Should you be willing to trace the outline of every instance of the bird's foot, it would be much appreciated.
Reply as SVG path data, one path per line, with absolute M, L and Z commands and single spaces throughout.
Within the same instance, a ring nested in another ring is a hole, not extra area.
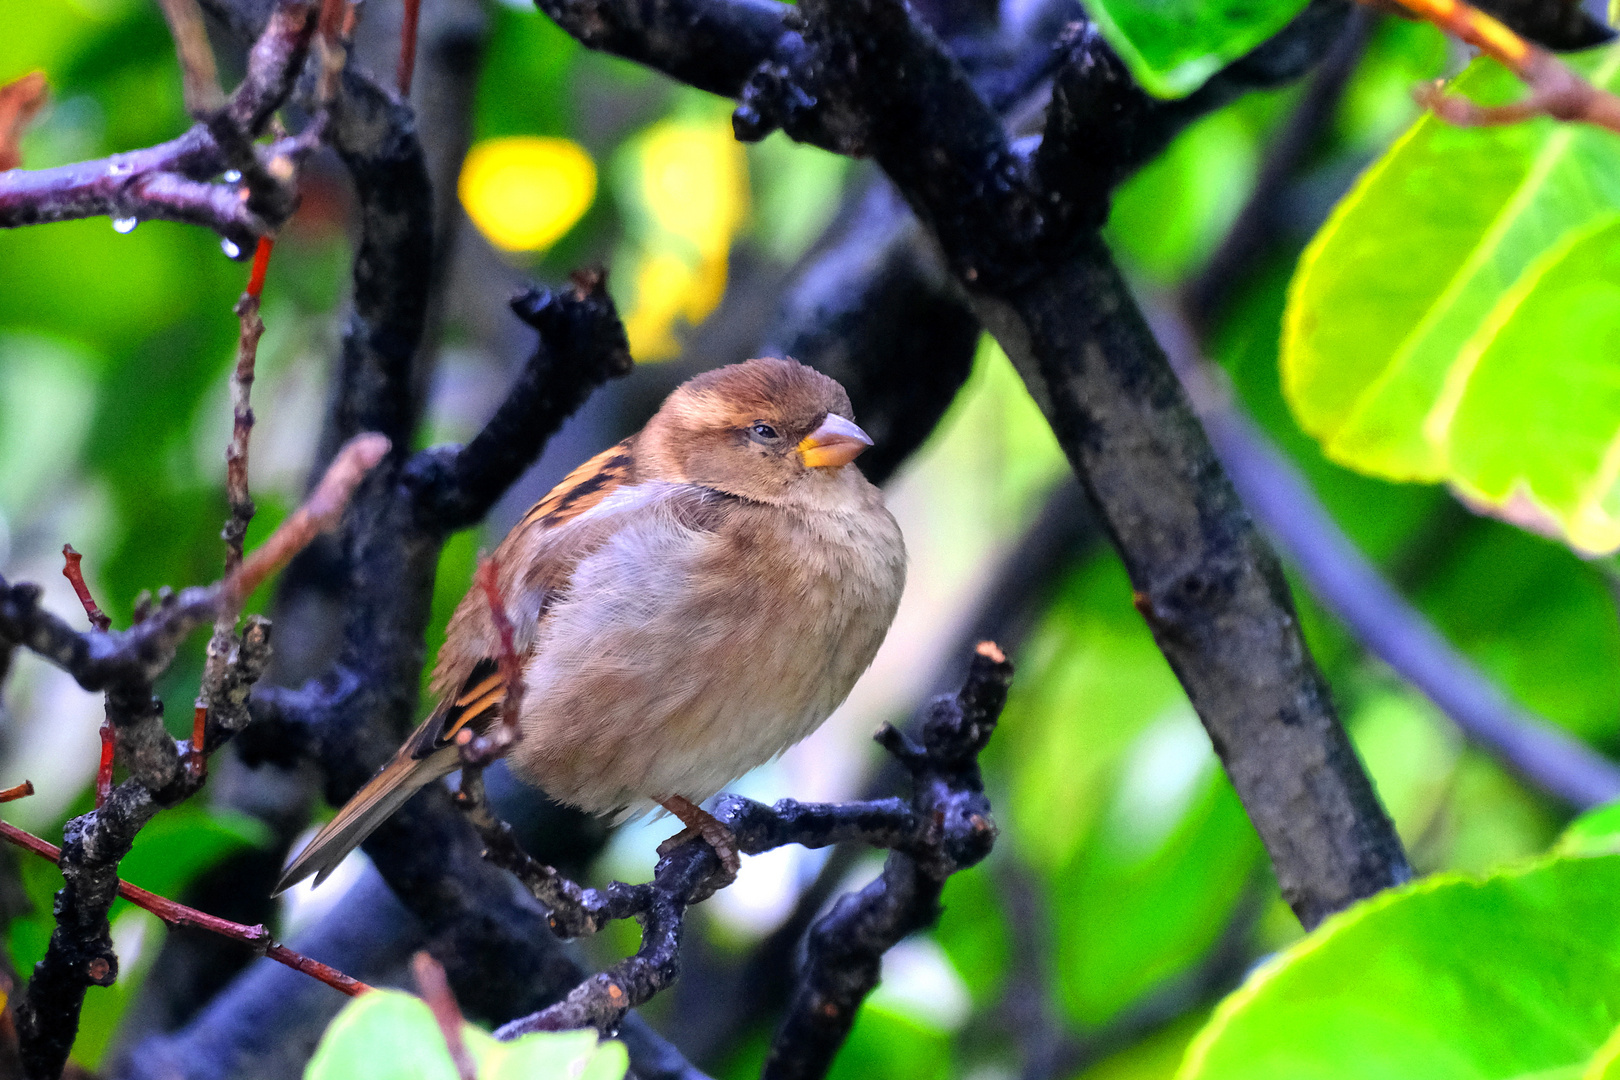
M 660 844 L 658 854 L 663 857 L 691 839 L 702 838 L 716 854 L 721 864 L 721 873 L 709 879 L 692 898 L 691 902 L 696 903 L 735 881 L 740 868 L 740 861 L 734 833 L 711 814 L 685 798 L 674 796 L 659 803 L 686 826 L 684 830 Z

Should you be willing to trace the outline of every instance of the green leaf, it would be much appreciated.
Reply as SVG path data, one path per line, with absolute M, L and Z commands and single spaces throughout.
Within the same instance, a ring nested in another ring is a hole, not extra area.
M 1332 919 L 1257 971 L 1242 988 L 1226 999 L 1189 1049 L 1177 1080 L 1379 1078 L 1383 1080 L 1484 1080 L 1579 1078 L 1620 1021 L 1620 920 L 1614 919 L 1614 897 L 1620 889 L 1620 856 L 1535 862 L 1481 879 L 1443 874 L 1381 894 Z
M 1282 370 L 1285 391 L 1298 420 L 1333 460 L 1396 481 L 1447 481 L 1480 508 L 1592 552 L 1620 549 L 1620 383 L 1611 376 L 1614 345 L 1620 342 L 1620 257 L 1612 253 L 1620 233 L 1620 139 L 1611 132 L 1544 119 L 1516 125 L 1457 129 L 1430 115 L 1420 120 L 1347 194 L 1299 262 L 1284 323 Z M 1523 94 L 1514 77 L 1490 61 L 1479 61 L 1458 80 L 1456 89 L 1489 104 Z M 1620 87 L 1620 49 L 1583 53 L 1571 62 L 1604 88 Z
M 1567 856 L 1590 856 L 1620 853 L 1620 799 L 1589 810 L 1570 823 L 1554 847 L 1555 853 Z
M 1194 91 L 1221 67 L 1253 49 L 1281 29 L 1305 7 L 1305 0 L 1099 0 L 1086 6 L 1106 38 L 1124 60 L 1138 82 L 1151 93 L 1164 97 L 1179 97 Z
M 304 1080 L 457 1080 L 457 1073 L 442 1033 L 428 1006 L 416 996 L 396 991 L 371 991 L 346 1006 L 328 1027 L 304 1073 Z M 622 1043 L 599 1041 L 594 1031 L 536 1033 L 504 1044 L 472 1025 L 463 1026 L 463 1039 L 476 1064 L 479 1080 L 622 1080 L 628 1069 L 628 1056 Z

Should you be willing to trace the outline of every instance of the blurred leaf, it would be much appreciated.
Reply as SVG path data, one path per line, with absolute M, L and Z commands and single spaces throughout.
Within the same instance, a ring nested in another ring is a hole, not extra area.
M 459 197 L 471 220 L 497 248 L 509 251 L 528 251 L 549 248 L 577 222 L 595 198 L 596 168 L 588 153 L 570 139 L 514 136 L 481 141 L 473 146 L 464 160 L 458 187 Z
M 1620 857 L 1542 861 L 1475 880 L 1447 873 L 1383 893 L 1328 920 L 1305 940 L 1268 963 L 1223 1003 L 1188 1052 L 1178 1080 L 1363 1077 L 1457 1080 L 1579 1075 L 1620 1019 L 1620 922 L 1614 918 L 1614 898 L 1620 888 Z
M 1118 559 L 1110 553 L 1091 560 L 1071 576 L 1019 657 L 1020 667 L 997 735 L 985 756 L 1010 789 L 997 814 L 1009 827 L 1024 858 L 1044 874 L 1056 876 L 1073 858 L 1103 810 L 1121 759 L 1139 733 L 1168 710 L 1185 707 L 1185 696 L 1132 604 L 1130 584 Z
M 836 214 L 852 163 L 849 158 L 790 140 L 784 133 L 778 132 L 747 148 L 747 156 L 757 198 L 749 233 L 753 240 L 779 263 L 790 264 L 808 250 Z
M 1443 32 L 1431 24 L 1399 17 L 1380 18 L 1362 59 L 1348 81 L 1335 123 L 1338 136 L 1358 152 L 1371 153 L 1382 151 L 1399 131 L 1417 119 L 1421 110 L 1412 97 L 1413 85 L 1442 76 L 1447 62 L 1448 40 Z
M 397 991 L 372 991 L 349 1003 L 329 1025 L 304 1073 L 305 1080 L 456 1080 L 457 1074 L 442 1033 L 428 1006 L 418 997 Z M 463 1040 L 476 1063 L 480 1080 L 620 1080 L 629 1069 L 624 1044 L 612 1041 L 599 1042 L 594 1031 L 537 1033 L 503 1044 L 471 1025 L 463 1026 Z
M 1356 747 L 1381 800 L 1409 850 L 1417 848 L 1453 793 L 1454 776 L 1462 750 L 1460 735 L 1431 704 L 1404 685 L 1383 685 L 1360 697 L 1346 721 Z
M 1135 740 L 1097 833 L 1073 865 L 1054 879 L 1057 972 L 1067 1013 L 1086 1027 L 1101 1026 L 1154 987 L 1196 966 L 1221 937 L 1253 877 L 1262 853 L 1260 843 L 1227 779 L 1220 771 L 1202 727 L 1189 709 L 1168 713 Z
M 58 340 L 28 335 L 0 335 L 0 458 L 7 466 L 0 474 L 0 511 L 21 520 L 46 491 L 71 478 L 82 442 L 89 429 L 95 394 L 94 372 L 104 364 L 97 358 Z
M 946 882 L 941 902 L 944 911 L 933 935 L 963 980 L 975 1004 L 982 1007 L 993 1004 L 1003 983 L 1011 949 L 1005 911 L 996 891 L 993 862 L 981 864 L 952 875 Z
M 1477 521 L 1446 545 L 1443 555 L 1428 567 L 1428 577 L 1413 597 L 1440 629 L 1524 705 L 1582 735 L 1614 745 L 1616 715 L 1620 713 L 1620 625 L 1611 595 L 1599 571 L 1578 558 L 1566 548 L 1491 521 Z
M 1612 452 L 1620 425 L 1620 386 L 1608 374 L 1620 307 L 1620 259 L 1597 259 L 1620 228 L 1620 147 L 1612 132 L 1545 119 L 1518 125 L 1458 129 L 1431 115 L 1422 118 L 1346 197 L 1301 259 L 1284 326 L 1282 369 L 1289 400 L 1304 427 L 1321 440 L 1329 456 L 1361 470 L 1400 480 L 1449 480 L 1474 502 L 1515 522 L 1566 536 L 1578 548 L 1591 551 L 1620 548 L 1620 459 Z M 1517 80 L 1495 64 L 1481 60 L 1456 81 L 1457 89 L 1488 102 L 1519 96 Z M 1603 86 L 1620 85 L 1620 50 L 1583 54 L 1571 61 Z
M 868 1002 L 861 1007 L 848 1039 L 827 1074 L 827 1080 L 870 1080 L 881 1077 L 885 1080 L 942 1080 L 950 1074 L 950 1043 L 947 1035 L 921 1022 L 872 1002 Z
M 1124 1050 L 1114 1054 L 1079 1074 L 1076 1080 L 1171 1080 L 1181 1063 L 1186 1047 L 1207 1020 L 1207 1010 L 1200 1009 L 1169 1024 Z
M 1620 799 L 1587 811 L 1571 822 L 1560 837 L 1553 850 L 1557 854 L 1567 856 L 1594 856 L 1620 853 Z
M 677 115 L 653 124 L 623 148 L 614 162 L 614 187 L 630 232 L 629 249 L 615 262 L 622 267 L 615 289 L 633 354 L 640 360 L 658 360 L 677 355 L 680 345 L 674 333 L 678 320 L 696 326 L 717 306 L 726 288 L 729 248 L 749 214 L 749 180 L 746 154 L 732 135 L 729 113 L 705 98 L 689 98 Z
M 1284 27 L 1306 4 L 1301 0 L 1101 0 L 1087 7 L 1110 44 L 1117 50 L 1139 83 L 1151 93 L 1164 97 L 1178 97 L 1194 91 L 1226 63 L 1243 55 Z
M 1173 141 L 1168 149 L 1120 187 L 1114 194 L 1107 230 L 1110 243 L 1156 283 L 1171 284 L 1211 254 L 1243 206 L 1258 168 L 1259 148 L 1254 133 L 1235 109 L 1228 107 L 1193 124 Z

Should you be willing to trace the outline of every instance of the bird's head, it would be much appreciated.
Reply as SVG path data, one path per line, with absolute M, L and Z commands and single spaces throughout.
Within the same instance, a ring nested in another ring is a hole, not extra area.
M 672 393 L 644 430 L 638 450 L 653 477 L 695 483 L 756 501 L 779 504 L 822 502 L 833 492 L 850 484 L 847 467 L 872 441 L 853 421 L 848 395 L 837 381 L 791 359 L 762 358 L 714 369 L 685 382 Z

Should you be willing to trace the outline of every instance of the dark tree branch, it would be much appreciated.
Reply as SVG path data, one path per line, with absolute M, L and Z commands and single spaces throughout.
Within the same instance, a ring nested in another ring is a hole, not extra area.
M 99 160 L 36 171 L 14 169 L 0 174 L 0 229 L 101 215 L 133 222 L 156 219 L 201 225 L 215 231 L 245 256 L 258 237 L 276 231 L 295 208 L 295 165 L 314 144 L 304 139 L 282 140 L 260 149 L 253 146 L 276 109 L 286 100 L 305 61 L 315 20 L 311 5 L 294 0 L 276 8 L 252 52 L 248 76 L 224 108 L 172 142 Z M 234 182 L 213 183 L 212 178 L 233 167 L 242 175 Z

